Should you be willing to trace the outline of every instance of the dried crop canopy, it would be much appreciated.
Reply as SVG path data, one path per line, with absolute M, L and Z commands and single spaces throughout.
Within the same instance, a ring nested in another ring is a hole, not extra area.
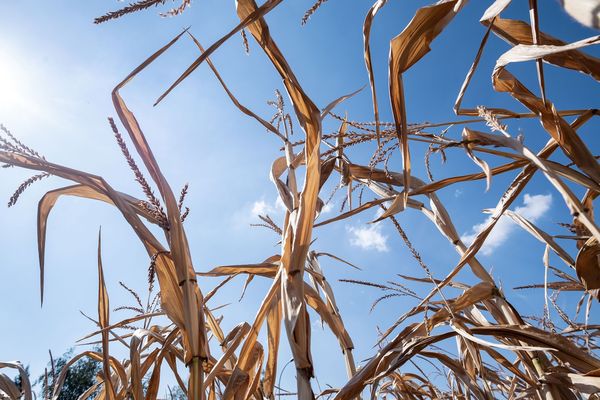
M 82 352 L 70 362 L 86 356 L 104 363 L 96 385 L 83 398 L 100 389 L 100 399 L 157 399 L 164 361 L 190 399 L 273 399 L 279 394 L 290 394 L 304 400 L 325 397 L 341 400 L 368 397 L 408 399 L 497 398 L 579 399 L 600 393 L 600 359 L 596 351 L 599 326 L 589 323 L 592 304 L 600 288 L 600 234 L 594 214 L 594 201 L 600 192 L 600 170 L 595 153 L 577 131 L 598 113 L 597 109 L 559 110 L 547 96 L 544 63 L 588 75 L 591 85 L 600 78 L 600 60 L 585 53 L 585 48 L 600 43 L 598 35 L 568 44 L 539 30 L 537 1 L 529 0 L 530 22 L 501 18 L 510 1 L 495 0 L 482 17 L 484 35 L 479 49 L 456 48 L 466 54 L 477 53 L 453 109 L 468 118 L 459 140 L 444 135 L 453 122 L 410 124 L 403 82 L 405 72 L 415 68 L 452 21 L 468 4 L 459 0 L 443 0 L 420 9 L 390 43 L 388 79 L 392 122 L 381 121 L 373 67 L 370 46 L 372 25 L 387 1 L 377 0 L 364 20 L 364 56 L 370 84 L 374 122 L 360 122 L 334 114 L 334 109 L 354 94 L 343 96 L 320 109 L 307 93 L 271 34 L 265 16 L 276 7 L 284 7 L 282 0 L 267 0 L 260 6 L 253 0 L 237 0 L 236 9 L 240 23 L 206 49 L 189 33 L 201 54 L 159 100 L 206 62 L 236 107 L 282 140 L 282 155 L 273 161 L 270 176 L 286 213 L 281 222 L 263 214 L 261 224 L 279 235 L 279 252 L 269 258 L 240 265 L 221 265 L 203 272 L 195 270 L 184 226 L 186 185 L 178 199 L 159 166 L 138 121 L 120 94 L 120 89 L 185 35 L 179 35 L 136 68 L 111 93 L 116 112 L 136 152 L 132 154 L 114 121 L 109 121 L 118 143 L 146 198 L 142 200 L 117 191 L 101 177 L 53 163 L 19 141 L 3 126 L 0 141 L 0 163 L 37 171 L 10 199 L 11 206 L 28 186 L 47 176 L 63 177 L 74 184 L 48 192 L 38 204 L 38 223 L 41 293 L 43 299 L 45 236 L 48 216 L 60 196 L 76 196 L 106 202 L 117 208 L 139 238 L 150 258 L 148 301 L 128 308 L 137 315 L 117 322 L 109 313 L 109 296 L 105 285 L 99 240 L 98 247 L 98 330 L 85 337 L 102 345 L 100 350 Z M 321 262 L 324 256 L 349 265 L 344 256 L 320 252 L 313 247 L 314 230 L 381 206 L 378 221 L 389 220 L 423 271 L 411 276 L 400 276 L 404 283 L 350 280 L 341 285 L 360 285 L 383 291 L 372 307 L 401 295 L 415 300 L 415 305 L 382 331 L 376 353 L 360 364 L 353 359 L 354 344 L 340 312 L 333 289 L 340 287 L 327 281 Z M 526 318 L 507 299 L 477 255 L 502 217 L 510 218 L 542 244 L 546 281 L 523 287 L 543 289 L 546 307 L 542 317 Z M 250 34 L 282 80 L 293 114 L 286 113 L 284 96 L 277 92 L 276 115 L 268 122 L 235 98 L 209 57 L 239 31 Z M 463 183 L 486 179 L 488 187 L 496 175 L 517 173 L 471 244 L 463 242 L 438 192 Z M 222 330 L 219 317 L 206 305 L 215 293 L 238 275 L 247 276 L 246 286 L 257 276 L 272 281 L 252 320 L 241 321 L 229 333 Z M 554 189 L 573 218 L 562 235 L 552 235 L 510 208 L 538 171 Z M 495 34 L 513 47 L 498 58 L 491 77 L 493 88 L 514 98 L 515 110 L 528 109 L 528 113 L 491 107 L 463 108 L 462 103 L 487 43 Z M 311 318 L 319 317 L 338 340 L 348 376 L 346 384 L 315 393 L 314 376 L 319 373 L 311 353 Z M 428 267 L 397 218 L 399 213 L 420 212 L 460 255 L 458 263 L 445 269 Z M 435 154 L 445 155 L 452 148 L 462 149 L 482 172 L 433 179 L 428 160 Z M 529 148 L 501 122 L 516 117 L 538 119 L 548 142 L 540 149 Z M 338 176 L 348 209 L 326 220 L 315 222 L 329 198 L 323 189 Z M 281 366 L 282 329 L 292 351 L 297 387 L 289 393 L 276 385 Z M 30 386 L 20 363 L 0 363 L 0 367 L 19 370 L 24 383 L 19 389 L 6 375 L 0 373 L 0 393 L 10 398 L 31 398 Z M 540 88 L 530 89 L 508 70 L 514 62 L 535 62 Z M 577 292 L 582 298 L 573 308 L 577 315 L 585 302 L 585 323 L 556 304 L 559 292 Z M 424 142 L 429 146 L 424 158 L 430 181 L 415 176 L 413 145 Z M 161 1 L 140 1 L 95 20 L 99 23 L 165 3 Z M 353 146 L 375 142 L 377 149 L 371 160 L 355 161 Z M 207 294 L 196 276 L 226 278 Z M 129 359 L 118 360 L 109 354 L 109 344 L 129 347 Z M 468 285 L 455 280 L 467 265 L 476 283 Z M 331 134 L 322 131 L 325 119 L 339 120 L 340 128 Z M 389 170 L 389 159 L 396 153 L 402 158 L 402 171 Z M 302 129 L 302 140 L 292 142 L 293 120 Z M 485 132 L 467 127 L 482 120 L 490 128 Z M 166 245 L 147 227 L 153 224 L 161 229 Z M 307 11 L 303 24 L 325 1 L 318 1 Z M 177 15 L 191 3 L 185 0 L 169 14 Z M 569 159 L 568 165 L 551 157 L 559 151 Z M 171 323 L 163 327 L 152 320 L 164 315 Z M 58 397 L 64 376 L 58 376 L 53 394 Z M 431 288 L 426 296 L 419 295 L 412 285 Z M 548 262 L 553 252 L 564 265 L 557 267 Z M 446 127 L 441 135 L 427 132 L 434 127 Z M 160 295 L 151 300 L 155 278 Z M 488 156 L 504 161 L 491 168 Z M 444 379 L 432 379 L 431 370 L 440 371 Z M 363 202 L 363 192 L 372 193 L 373 200 Z M 259 340 L 260 332 L 266 332 L 266 344 Z M 561 318 L 554 322 L 550 310 Z

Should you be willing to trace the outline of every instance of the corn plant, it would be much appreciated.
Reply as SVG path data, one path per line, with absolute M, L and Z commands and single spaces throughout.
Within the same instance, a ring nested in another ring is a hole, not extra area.
M 598 325 L 588 323 L 592 303 L 600 288 L 600 231 L 594 218 L 594 201 L 600 192 L 600 165 L 577 130 L 598 114 L 598 109 L 558 110 L 545 92 L 544 63 L 600 79 L 600 60 L 584 53 L 582 49 L 600 42 L 599 35 L 568 44 L 539 30 L 537 1 L 529 0 L 529 22 L 500 17 L 510 0 L 494 0 L 480 20 L 486 29 L 453 108 L 463 121 L 409 124 L 403 78 L 430 50 L 430 46 L 467 4 L 462 0 L 443 0 L 418 10 L 412 19 L 389 44 L 389 93 L 393 122 L 382 121 L 370 49 L 370 31 L 377 15 L 385 8 L 386 0 L 376 0 L 364 20 L 364 58 L 369 80 L 373 121 L 355 121 L 334 111 L 355 92 L 341 97 L 320 108 L 306 92 L 270 32 L 265 16 L 277 7 L 283 7 L 283 0 L 267 0 L 260 6 L 253 0 L 236 0 L 239 23 L 206 49 L 187 29 L 148 58 L 115 87 L 111 95 L 119 123 L 109 118 L 111 130 L 145 196 L 141 199 L 118 191 L 100 176 L 53 163 L 18 140 L 6 127 L 0 140 L 0 161 L 8 165 L 33 170 L 38 173 L 22 184 L 8 204 L 13 204 L 30 184 L 53 175 L 74 183 L 45 193 L 38 206 L 38 238 L 42 300 L 44 293 L 44 258 L 47 217 L 60 196 L 78 196 L 111 204 L 120 212 L 144 246 L 150 259 L 149 284 L 158 283 L 159 296 L 133 306 L 134 317 L 111 322 L 101 256 L 101 235 L 98 240 L 98 330 L 86 336 L 101 344 L 101 350 L 81 352 L 70 363 L 86 356 L 104 363 L 96 384 L 81 399 L 99 390 L 101 399 L 157 399 L 164 360 L 190 399 L 272 399 L 284 393 L 276 384 L 281 362 L 280 352 L 282 327 L 292 352 L 296 378 L 295 398 L 306 400 L 324 397 L 340 400 L 366 398 L 428 399 L 481 399 L 504 398 L 569 399 L 596 398 L 600 392 L 600 359 L 597 354 Z M 196 271 L 184 227 L 186 186 L 178 197 L 158 165 L 141 125 L 119 91 L 182 37 L 194 41 L 200 55 L 156 102 L 160 101 L 203 64 L 207 64 L 235 106 L 280 139 L 282 155 L 272 162 L 270 176 L 286 213 L 281 224 L 264 214 L 261 224 L 279 236 L 279 253 L 265 260 L 241 265 L 225 265 Z M 337 305 L 333 286 L 326 278 L 319 259 L 325 255 L 342 261 L 347 257 L 320 252 L 312 247 L 315 229 L 379 208 L 378 221 L 388 221 L 396 230 L 423 272 L 388 282 L 349 280 L 342 284 L 361 285 L 383 293 L 373 305 L 404 295 L 417 301 L 380 334 L 377 349 L 368 360 L 358 364 L 353 357 L 354 345 Z M 543 265 L 559 279 L 527 286 L 545 291 L 546 307 L 542 317 L 525 318 L 508 299 L 477 255 L 502 216 L 511 218 L 545 247 Z M 294 113 L 286 113 L 284 97 L 278 92 L 275 116 L 268 121 L 245 106 L 232 93 L 209 57 L 236 33 L 252 37 L 278 73 Z M 466 182 L 485 180 L 488 186 L 496 175 L 517 173 L 497 202 L 485 226 L 469 245 L 462 240 L 438 192 Z M 573 218 L 567 235 L 550 235 L 510 208 L 536 174 L 543 175 L 560 196 Z M 217 291 L 239 275 L 267 277 L 272 282 L 252 320 L 242 321 L 228 333 L 222 330 L 219 317 L 206 304 Z M 513 46 L 498 58 L 490 81 L 495 90 L 509 95 L 529 112 L 481 106 L 467 109 L 461 103 L 492 33 Z M 348 377 L 346 384 L 314 393 L 314 360 L 311 353 L 311 315 L 321 318 L 338 340 Z M 461 260 L 447 272 L 428 267 L 396 216 L 417 211 L 454 247 Z M 429 165 L 431 156 L 459 148 L 481 171 L 434 180 Z M 539 150 L 526 146 L 502 121 L 515 118 L 537 119 L 549 140 Z M 328 199 L 323 187 L 336 177 L 347 192 L 344 202 L 348 209 L 329 219 L 315 222 Z M 539 96 L 508 71 L 511 63 L 528 61 L 536 63 Z M 586 301 L 584 324 L 558 306 L 556 298 L 561 291 L 580 292 L 576 315 Z M 164 4 L 165 0 L 142 0 L 95 19 L 100 23 Z M 429 144 L 424 160 L 429 180 L 420 178 L 413 173 L 415 141 Z M 378 146 L 370 160 L 355 161 L 354 147 L 369 143 Z M 429 133 L 429 128 L 464 126 L 459 139 Z M 13 400 L 22 395 L 4 375 L 0 375 L 0 391 Z M 119 343 L 129 348 L 129 357 L 121 361 L 113 357 L 109 348 Z M 207 277 L 226 278 L 208 293 L 202 286 Z M 477 283 L 469 285 L 456 280 L 466 266 Z M 334 133 L 323 133 L 324 119 L 338 120 L 339 128 Z M 52 398 L 57 399 L 68 367 L 56 378 Z M 401 156 L 402 171 L 389 170 L 391 156 Z M 318 0 L 301 20 L 305 24 L 325 1 Z M 549 265 L 549 253 L 555 253 L 565 265 L 559 268 Z M 188 7 L 191 0 L 186 0 L 166 14 L 178 15 Z M 430 285 L 429 294 L 420 297 L 412 285 Z M 303 131 L 303 138 L 293 142 L 291 133 L 295 124 Z M 165 247 L 148 226 L 156 225 L 165 237 Z M 576 253 L 560 244 L 560 239 L 576 241 Z M 489 167 L 488 155 L 504 160 L 499 166 Z M 568 165 L 552 159 L 554 152 L 568 157 Z M 166 327 L 152 321 L 161 315 L 170 320 Z M 486 123 L 487 132 L 471 128 L 476 122 Z M 0 368 L 22 368 L 18 363 L 0 363 Z M 446 351 L 450 340 L 456 342 L 456 354 Z M 555 323 L 550 316 L 551 306 L 562 320 Z M 373 193 L 375 200 L 363 201 L 363 191 Z M 431 378 L 434 368 L 447 382 Z M 259 340 L 260 331 L 267 331 L 266 344 Z M 28 384 L 23 386 L 25 399 L 31 398 Z M 421 373 L 406 371 L 409 362 Z M 180 376 L 181 366 L 185 366 L 188 375 Z

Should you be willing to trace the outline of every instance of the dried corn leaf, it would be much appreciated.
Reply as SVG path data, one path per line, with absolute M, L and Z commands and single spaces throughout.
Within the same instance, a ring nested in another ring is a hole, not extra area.
M 575 265 L 577 274 L 579 278 L 587 290 L 600 289 L 600 246 L 596 237 L 590 237 L 585 243 L 578 253 Z

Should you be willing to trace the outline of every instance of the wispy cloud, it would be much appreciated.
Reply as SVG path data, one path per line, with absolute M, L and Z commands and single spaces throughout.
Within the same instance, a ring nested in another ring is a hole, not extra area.
M 246 203 L 242 209 L 235 213 L 234 218 L 235 223 L 240 227 L 247 227 L 249 224 L 256 223 L 259 215 L 268 215 L 276 219 L 283 216 L 286 210 L 286 208 L 282 200 L 278 197 L 271 201 L 263 197 L 250 203 Z M 331 202 L 324 205 L 321 211 L 322 215 L 332 212 L 335 204 Z
M 552 195 L 534 195 L 524 194 L 523 206 L 516 207 L 514 211 L 533 222 L 535 222 L 549 210 L 552 202 Z M 509 239 L 511 233 L 517 226 L 510 217 L 502 216 L 486 240 L 484 245 L 481 250 L 481 254 L 489 255 Z M 477 224 L 472 227 L 469 233 L 464 234 L 461 238 L 467 245 L 471 245 L 478 233 L 480 233 L 491 220 L 489 216 L 483 223 Z
M 388 237 L 381 232 L 381 223 L 376 223 L 365 226 L 355 227 L 349 226 L 346 228 L 350 235 L 350 244 L 357 247 L 367 250 L 375 250 L 381 252 L 385 252 L 389 251 L 387 243 Z
M 270 216 L 281 214 L 285 211 L 285 205 L 278 196 L 274 201 L 269 201 L 262 198 L 253 202 L 250 208 L 250 217 L 257 217 L 260 215 L 272 215 Z
M 260 222 L 258 215 L 268 215 L 277 221 L 283 214 L 285 210 L 285 206 L 278 197 L 272 201 L 263 198 L 247 203 L 232 215 L 232 224 L 238 229 L 246 229 L 251 224 Z
M 321 214 L 326 214 L 331 212 L 332 210 L 333 212 L 334 203 L 330 202 L 324 205 L 321 210 Z
M 276 210 L 275 206 L 269 203 L 264 200 L 258 200 L 253 203 L 250 212 L 252 216 L 265 215 L 271 213 L 272 213 Z

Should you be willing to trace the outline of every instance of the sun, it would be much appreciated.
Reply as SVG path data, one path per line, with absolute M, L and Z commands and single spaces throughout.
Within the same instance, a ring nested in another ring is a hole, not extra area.
M 18 110 L 27 105 L 27 96 L 28 88 L 26 71 L 29 69 L 23 61 L 23 59 L 15 49 L 5 43 L 0 42 L 0 52 L 3 56 L 0 62 L 0 114 L 18 111 Z

